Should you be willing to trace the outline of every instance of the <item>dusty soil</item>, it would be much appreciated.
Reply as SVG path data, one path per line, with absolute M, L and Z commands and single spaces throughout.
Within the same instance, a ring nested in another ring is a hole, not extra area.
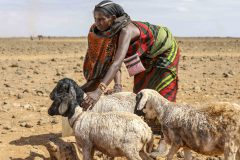
M 64 77 L 69 77 L 75 80 L 80 84 L 84 84 L 84 79 L 82 73 L 82 65 L 87 46 L 86 38 L 55 38 L 39 40 L 35 39 L 32 41 L 26 38 L 12 38 L 10 39 L 0 39 L 0 74 L 1 78 L 0 83 L 0 159 L 3 160 L 11 159 L 15 160 L 32 159 L 49 159 L 49 155 L 45 146 L 49 139 L 61 136 L 61 117 L 48 117 L 47 110 L 51 103 L 48 96 L 58 80 Z M 234 38 L 177 38 L 182 51 L 179 69 L 179 90 L 177 99 L 179 102 L 196 103 L 200 103 L 214 101 L 226 101 L 235 102 L 240 104 L 240 39 Z M 123 82 L 125 91 L 131 91 L 132 85 L 132 78 L 128 76 L 125 69 L 123 69 Z M 202 160 L 208 158 L 201 155 L 196 156 Z M 182 159 L 177 157 L 174 159 Z

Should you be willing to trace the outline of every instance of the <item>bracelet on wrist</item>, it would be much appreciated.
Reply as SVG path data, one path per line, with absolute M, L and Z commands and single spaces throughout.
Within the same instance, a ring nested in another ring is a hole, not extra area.
M 104 93 L 107 87 L 106 84 L 105 85 L 102 81 L 98 86 L 98 88 L 102 91 L 100 92 Z

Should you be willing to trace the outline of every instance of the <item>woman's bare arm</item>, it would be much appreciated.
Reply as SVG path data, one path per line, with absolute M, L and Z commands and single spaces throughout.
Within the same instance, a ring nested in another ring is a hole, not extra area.
M 113 64 L 110 67 L 102 81 L 104 84 L 109 85 L 110 82 L 112 81 L 116 74 L 118 70 L 120 70 L 122 63 L 126 55 L 127 51 L 128 50 L 131 39 L 131 34 L 129 29 L 125 28 L 124 27 L 121 31 L 119 38 L 118 47 L 118 49 L 117 49 Z

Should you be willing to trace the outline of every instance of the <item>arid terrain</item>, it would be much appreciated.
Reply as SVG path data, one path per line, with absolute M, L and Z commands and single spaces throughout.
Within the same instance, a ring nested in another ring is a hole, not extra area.
M 51 117 L 47 114 L 47 110 L 51 103 L 49 98 L 49 94 L 55 85 L 57 81 L 64 77 L 68 77 L 74 79 L 80 84 L 84 84 L 84 78 L 82 72 L 82 66 L 87 47 L 87 43 L 86 38 L 45 38 L 42 40 L 25 38 L 0 39 L 0 143 L 0 160 L 6 160 L 10 159 L 15 160 L 49 159 L 49 155 L 45 147 L 50 138 L 61 137 L 61 117 Z M 240 38 L 177 38 L 181 49 L 181 57 L 179 67 L 179 90 L 177 98 L 177 102 L 198 103 L 204 103 L 212 101 L 225 101 L 234 102 L 240 104 Z M 132 79 L 126 72 L 125 68 L 123 68 L 123 79 L 124 91 L 131 91 L 132 85 Z M 210 158 L 207 156 L 195 155 L 199 160 L 212 159 L 220 159 L 218 158 Z M 179 155 L 175 160 L 181 159 Z

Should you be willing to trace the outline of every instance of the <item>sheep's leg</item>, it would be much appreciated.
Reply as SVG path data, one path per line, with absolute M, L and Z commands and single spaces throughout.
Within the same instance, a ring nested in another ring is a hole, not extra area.
M 190 150 L 186 148 L 182 149 L 184 150 L 184 160 L 192 160 L 192 157 L 191 150 Z
M 234 140 L 233 140 L 226 142 L 224 149 L 224 159 L 227 160 L 237 160 L 238 149 L 237 145 L 236 145 Z
M 80 146 L 84 146 L 82 148 L 83 160 L 92 160 L 93 158 L 94 149 L 92 143 L 91 142 L 87 142 L 83 145 L 81 145 L 80 140 L 79 142 L 77 138 L 76 141 L 77 145 L 79 148 L 80 150 Z
M 139 154 L 142 159 L 143 160 L 152 160 L 154 159 L 150 157 L 149 154 L 145 153 L 147 152 L 142 151 L 141 150 Z
M 139 154 L 139 151 L 138 153 L 136 148 L 134 151 L 133 147 L 134 149 L 134 146 L 123 146 L 123 150 L 122 150 L 125 155 L 126 156 L 128 160 L 142 160 L 142 159 Z
M 85 146 L 82 148 L 83 152 L 83 160 L 92 160 L 93 158 L 92 151 L 92 147 L 90 146 Z
M 129 154 L 126 156 L 128 160 L 143 160 L 138 154 L 138 153 L 134 154 Z
M 172 144 L 168 154 L 167 153 L 167 157 L 166 160 L 172 160 L 175 153 L 176 155 L 177 151 L 181 148 L 179 147 L 181 146 L 175 145 Z
M 153 136 L 152 138 L 148 143 L 144 144 L 144 145 L 142 149 L 139 153 L 140 157 L 144 160 L 153 160 L 148 153 L 151 152 L 153 146 L 154 140 Z

